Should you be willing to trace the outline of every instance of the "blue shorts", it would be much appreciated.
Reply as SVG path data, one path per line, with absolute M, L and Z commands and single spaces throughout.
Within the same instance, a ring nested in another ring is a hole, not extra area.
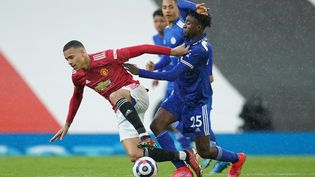
M 166 92 L 165 93 L 164 100 L 168 98 L 172 93 L 174 89 L 174 82 L 168 82 L 167 85 Z
M 193 107 L 185 104 L 174 94 L 173 94 L 165 100 L 161 105 L 161 107 L 165 109 L 169 112 L 172 113 L 176 120 L 180 122 L 179 125 L 182 127 L 178 127 L 178 130 L 185 135 L 186 134 L 193 134 L 196 136 L 206 136 L 210 135 L 211 127 L 210 117 L 211 105 L 212 102 L 210 101 L 206 104 Z

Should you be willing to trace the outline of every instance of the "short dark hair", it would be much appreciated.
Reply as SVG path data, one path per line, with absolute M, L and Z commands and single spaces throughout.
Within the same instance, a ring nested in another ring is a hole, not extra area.
M 158 9 L 154 11 L 153 14 L 153 18 L 156 16 L 163 16 L 162 10 L 160 9 Z
M 63 52 L 73 47 L 74 48 L 84 48 L 84 46 L 80 41 L 76 40 L 72 40 L 70 41 L 64 46 L 63 51 Z
M 206 15 L 198 14 L 197 12 L 190 10 L 189 13 L 189 15 L 195 18 L 204 28 L 208 27 L 210 28 L 211 26 L 212 18 L 210 14 L 208 16 Z

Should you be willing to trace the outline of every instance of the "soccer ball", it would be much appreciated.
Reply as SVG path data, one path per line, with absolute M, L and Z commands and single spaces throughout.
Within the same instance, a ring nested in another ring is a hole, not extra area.
M 157 164 L 154 159 L 153 159 L 149 157 L 140 157 L 134 164 L 133 169 L 133 173 L 135 177 L 155 177 L 157 174 L 158 169 Z

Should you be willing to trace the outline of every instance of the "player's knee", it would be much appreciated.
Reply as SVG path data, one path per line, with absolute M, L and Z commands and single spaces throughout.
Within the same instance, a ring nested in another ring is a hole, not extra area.
M 150 127 L 151 131 L 156 135 L 157 135 L 164 131 L 165 130 L 163 123 L 164 122 L 159 119 L 155 119 L 151 122 Z
M 110 98 L 111 103 L 116 104 L 117 101 L 123 97 L 118 93 L 120 92 L 114 92 L 109 95 L 109 100 Z
M 155 119 L 151 122 L 150 127 L 151 131 L 156 135 L 157 131 L 158 131 L 158 127 L 156 126 L 158 126 L 155 122 L 157 121 Z

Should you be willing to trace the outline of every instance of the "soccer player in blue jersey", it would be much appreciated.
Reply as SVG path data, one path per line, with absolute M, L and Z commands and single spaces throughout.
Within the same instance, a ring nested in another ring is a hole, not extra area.
M 162 0 L 162 14 L 166 20 L 167 24 L 163 31 L 163 40 L 162 38 L 163 43 L 161 44 L 160 36 L 155 35 L 153 39 L 156 45 L 161 45 L 169 47 L 176 47 L 184 42 L 184 34 L 183 29 L 184 21 L 180 18 L 179 14 L 179 10 L 177 6 L 177 2 L 174 0 Z M 146 69 L 153 71 L 153 70 L 162 71 L 169 71 L 178 64 L 178 57 L 164 55 L 160 56 L 160 60 L 155 64 L 151 61 L 146 65 Z M 175 141 L 179 142 L 180 146 L 179 149 L 186 149 L 191 147 L 192 142 L 189 138 L 184 136 L 175 128 L 177 123 L 177 122 L 169 126 L 168 129 L 171 136 Z M 166 89 L 163 100 L 167 99 L 170 96 L 174 89 L 174 82 L 168 80 Z M 184 162 L 173 162 L 177 169 L 181 171 L 191 172 Z M 158 86 L 158 80 L 153 80 L 152 86 Z M 161 101 L 158 105 L 159 108 L 162 102 Z M 159 109 L 156 107 L 155 112 Z M 156 19 L 154 16 L 154 22 Z
M 163 13 L 161 9 L 158 9 L 154 11 L 153 16 L 154 26 L 157 32 L 157 34 L 153 35 L 153 41 L 155 45 L 158 45 L 163 46 L 164 44 L 164 29 L 166 26 L 166 21 L 163 15 Z
M 173 48 L 183 43 L 184 42 L 184 38 L 183 27 L 184 23 L 180 17 L 179 15 L 179 11 L 176 2 L 173 0 L 163 0 L 162 5 L 162 12 L 167 22 L 167 26 L 165 28 L 163 32 L 163 41 L 162 45 L 160 40 L 154 40 L 155 44 L 157 45 L 161 45 Z M 152 70 L 164 71 L 168 71 L 172 69 L 178 62 L 178 57 L 167 56 L 163 55 L 160 59 L 158 63 L 154 64 L 153 62 L 149 62 L 147 65 L 147 69 Z M 174 83 L 172 82 L 168 82 L 167 86 L 167 90 L 165 95 L 164 98 L 165 99 L 170 95 L 174 88 Z M 158 39 L 155 34 L 154 39 Z M 157 41 L 158 43 L 155 42 Z
M 172 81 L 176 82 L 173 94 L 166 100 L 162 104 L 156 115 L 154 120 L 151 125 L 151 129 L 155 134 L 160 145 L 165 149 L 172 150 L 176 149 L 173 141 L 167 133 L 167 128 L 173 121 L 181 121 L 184 133 L 193 133 L 195 136 L 195 141 L 198 154 L 203 158 L 214 159 L 232 163 L 228 176 L 231 177 L 239 177 L 241 170 L 247 156 L 243 153 L 235 153 L 224 149 L 218 146 L 210 146 L 210 131 L 211 127 L 210 120 L 210 113 L 212 102 L 212 90 L 209 78 L 209 65 L 213 65 L 212 54 L 212 47 L 207 41 L 204 32 L 205 28 L 211 24 L 211 19 L 210 15 L 201 15 L 193 11 L 189 11 L 184 27 L 184 31 L 186 39 L 184 44 L 190 47 L 188 53 L 181 57 L 179 64 L 175 66 L 172 70 L 164 72 L 153 72 L 140 69 L 133 65 L 128 64 L 126 67 L 131 73 L 146 78 Z M 198 177 L 202 176 L 202 171 L 196 167 L 192 167 Z
M 166 26 L 166 20 L 161 9 L 158 9 L 153 12 L 153 20 L 154 26 L 157 32 L 157 34 L 153 35 L 153 39 L 154 45 L 164 46 L 164 29 Z M 148 68 L 149 70 L 151 66 L 155 64 L 151 61 L 146 65 L 147 70 Z M 152 83 L 153 88 L 154 87 L 158 86 L 158 80 L 154 80 Z M 164 56 L 163 55 L 159 55 L 160 58 Z M 159 103 L 158 107 L 160 105 Z
M 180 44 L 184 41 L 184 37 L 183 26 L 184 23 L 182 19 L 185 19 L 187 15 L 187 9 L 193 9 L 191 10 L 199 9 L 201 13 L 207 9 L 202 4 L 198 4 L 192 3 L 188 1 L 178 1 L 178 7 L 176 0 L 163 0 L 162 6 L 163 14 L 158 10 L 153 13 L 153 16 L 155 27 L 159 34 L 154 35 L 153 38 L 155 45 L 165 45 L 169 47 L 176 46 Z M 178 62 L 178 57 L 161 56 L 160 60 L 156 65 L 151 60 L 146 66 L 146 70 L 168 71 L 172 69 Z M 170 132 L 173 138 L 177 140 L 181 146 L 181 148 L 186 149 L 191 147 L 193 141 L 193 137 L 184 136 L 174 127 L 182 127 L 175 122 L 170 127 Z M 229 165 L 229 163 L 216 161 L 213 169 L 210 173 L 219 173 Z M 164 98 L 164 100 L 168 98 L 171 94 L 174 89 L 174 83 L 169 81 L 167 85 L 167 89 Z M 160 31 L 161 23 L 162 15 L 164 15 L 168 23 L 168 25 L 163 32 Z M 211 136 L 211 144 L 216 144 L 216 139 L 214 135 L 212 130 L 210 130 Z M 210 165 L 210 159 L 204 159 L 204 168 Z M 175 162 L 174 165 L 179 168 L 185 165 L 180 162 Z M 158 86 L 158 81 L 153 79 L 152 86 Z M 212 72 L 212 68 L 209 74 L 213 81 Z M 163 33 L 164 38 L 164 42 L 162 44 L 163 39 L 161 38 Z M 181 19 L 179 14 L 181 14 L 183 18 Z M 154 112 L 155 112 L 159 109 L 157 107 Z M 161 103 L 159 103 L 158 106 L 159 107 Z

